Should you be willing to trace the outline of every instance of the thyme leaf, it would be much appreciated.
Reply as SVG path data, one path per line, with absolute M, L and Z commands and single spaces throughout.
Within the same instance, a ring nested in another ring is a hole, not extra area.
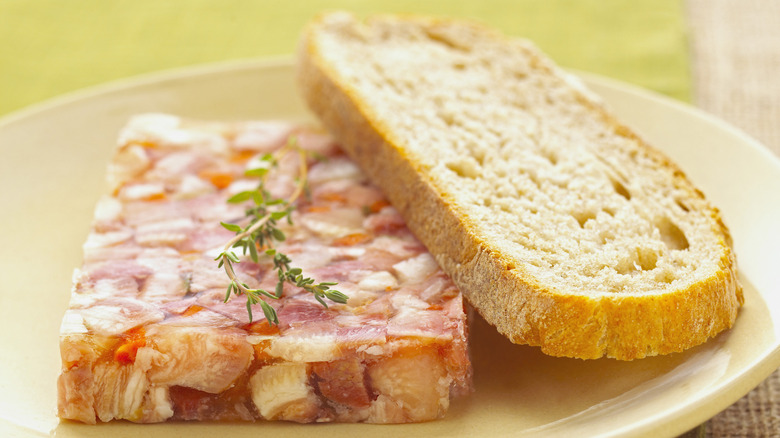
M 261 155 L 258 165 L 246 171 L 244 175 L 259 178 L 257 189 L 239 192 L 228 199 L 227 203 L 245 203 L 251 200 L 251 206 L 246 208 L 243 220 L 247 225 L 220 222 L 221 226 L 235 234 L 216 258 L 219 268 L 223 268 L 230 281 L 226 291 L 225 302 L 229 301 L 233 295 L 246 297 L 246 306 L 250 323 L 253 319 L 252 306 L 259 304 L 267 321 L 271 324 L 279 325 L 278 316 L 274 308 L 264 299 L 280 299 L 283 294 L 285 282 L 300 288 L 314 295 L 315 299 L 327 309 L 328 305 L 324 299 L 343 304 L 347 303 L 348 297 L 340 291 L 330 288 L 338 283 L 328 282 L 316 283 L 314 279 L 304 276 L 301 268 L 291 267 L 292 260 L 285 254 L 275 249 L 275 244 L 286 239 L 284 232 L 277 227 L 277 223 L 284 219 L 292 225 L 292 212 L 295 207 L 295 203 L 300 196 L 308 196 L 308 187 L 307 180 L 308 170 L 306 162 L 307 152 L 297 146 L 295 138 L 291 137 L 287 144 L 272 154 Z M 234 265 L 241 261 L 232 248 L 241 248 L 243 256 L 248 253 L 252 261 L 258 262 L 261 255 L 258 251 L 263 248 L 262 256 L 271 257 L 278 280 L 273 292 L 260 289 L 253 289 L 238 279 Z M 282 157 L 291 151 L 297 151 L 300 158 L 299 173 L 293 193 L 288 199 L 274 198 L 266 188 L 265 184 L 270 172 L 277 168 Z

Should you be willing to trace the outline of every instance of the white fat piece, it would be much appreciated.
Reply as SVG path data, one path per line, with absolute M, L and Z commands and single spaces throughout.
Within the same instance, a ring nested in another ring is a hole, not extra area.
M 161 183 L 139 183 L 123 186 L 119 193 L 119 199 L 126 201 L 131 201 L 146 200 L 157 196 L 161 196 L 165 194 L 165 186 Z
M 143 246 L 175 245 L 186 240 L 190 234 L 195 228 L 195 223 L 189 218 L 178 218 L 169 220 L 139 225 L 136 229 L 136 234 L 135 238 L 136 242 Z
M 179 184 L 177 195 L 179 198 L 186 199 L 192 198 L 214 192 L 215 190 L 214 185 L 196 176 L 190 174 L 186 174 L 182 178 Z
M 148 383 L 142 370 L 135 366 L 126 367 L 113 361 L 106 363 L 99 363 L 94 367 L 93 378 L 95 383 L 94 394 L 94 401 L 95 413 L 101 421 L 105 422 L 115 419 L 125 419 L 133 421 L 141 420 L 142 413 L 142 407 Z
M 321 362 L 330 361 L 336 358 L 339 353 L 339 345 L 335 336 L 329 335 L 313 335 L 309 336 L 286 336 L 276 338 L 267 349 L 266 352 L 274 357 L 293 362 Z
M 89 234 L 87 239 L 83 246 L 84 251 L 87 252 L 94 249 L 100 248 L 104 248 L 112 246 L 128 241 L 133 235 L 132 231 L 128 229 L 122 229 L 124 230 L 111 231 L 103 233 L 93 232 Z
M 124 333 L 137 326 L 158 322 L 164 319 L 164 313 L 155 306 L 132 298 L 122 297 L 113 297 L 103 300 L 98 304 L 88 308 L 75 310 L 83 319 L 84 325 L 95 334 L 101 336 L 114 336 Z
M 250 384 L 252 395 L 252 400 L 263 418 L 270 420 L 279 419 L 285 409 L 293 405 L 302 405 L 301 408 L 305 409 L 311 405 L 316 406 L 316 396 L 308 383 L 308 372 L 307 365 L 303 363 L 288 363 L 283 362 L 266 366 L 260 369 L 251 377 Z
M 364 218 L 360 209 L 356 208 L 337 208 L 326 212 L 318 212 L 302 214 L 299 220 L 301 224 L 314 233 L 326 237 L 339 238 L 351 234 L 358 233 L 363 231 L 363 222 Z
M 220 154 L 229 152 L 229 146 L 225 138 L 217 133 L 204 130 L 197 130 L 182 128 L 182 119 L 173 115 L 149 113 L 137 116 L 132 118 L 126 127 L 120 134 L 119 141 L 120 145 L 136 142 L 151 142 L 167 148 L 183 148 L 206 149 Z
M 60 329 L 61 336 L 80 334 L 85 334 L 89 332 L 85 325 L 83 317 L 77 312 L 73 310 L 67 310 L 64 314 Z
M 413 356 L 392 358 L 375 363 L 370 367 L 368 372 L 374 389 L 396 403 L 402 408 L 403 414 L 410 421 L 417 421 L 440 417 L 447 409 L 449 405 L 449 386 L 451 379 L 447 374 L 445 366 L 435 353 L 423 353 Z
M 95 208 L 94 215 L 94 220 L 97 222 L 112 222 L 118 220 L 120 217 L 123 209 L 122 204 L 118 199 L 110 196 L 104 195 L 99 200 Z
M 253 356 L 253 348 L 246 340 L 245 334 L 203 327 L 181 327 L 157 325 L 147 332 L 148 337 L 155 339 L 156 347 L 161 356 L 154 361 L 149 373 L 150 381 L 156 384 L 170 386 L 179 385 L 210 393 L 218 393 L 228 388 L 248 367 Z
M 116 155 L 109 167 L 108 178 L 109 185 L 111 189 L 115 189 L 119 187 L 127 181 L 137 176 L 150 167 L 151 163 L 143 147 L 139 145 L 130 145 L 121 149 Z
M 169 393 L 169 388 L 165 386 L 150 385 L 147 395 L 147 402 L 150 407 L 144 410 L 144 422 L 162 422 L 172 417 L 174 413 L 171 399 Z
M 377 271 L 379 272 L 374 272 L 364 277 L 358 282 L 358 286 L 361 290 L 370 291 L 385 291 L 394 289 L 398 287 L 398 281 L 394 275 L 387 271 Z
M 430 275 L 440 269 L 432 255 L 426 252 L 419 255 L 413 258 L 396 263 L 393 267 L 398 277 L 402 283 L 417 283 L 423 281 Z
M 363 174 L 354 162 L 345 157 L 335 157 L 323 162 L 321 162 L 311 168 L 308 177 L 309 182 L 313 185 L 319 185 L 329 181 L 345 179 L 358 180 L 363 179 Z
M 286 121 L 258 121 L 248 123 L 246 127 L 238 134 L 234 140 L 234 147 L 240 150 L 250 150 L 260 152 L 270 152 L 276 149 L 287 140 L 296 126 Z

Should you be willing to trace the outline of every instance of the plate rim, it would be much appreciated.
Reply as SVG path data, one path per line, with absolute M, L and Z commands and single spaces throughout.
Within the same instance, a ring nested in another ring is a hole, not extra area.
M 294 68 L 294 55 L 280 55 L 270 57 L 238 59 L 177 67 L 120 78 L 68 92 L 12 111 L 0 117 L 0 131 L 16 122 L 42 115 L 48 111 L 102 96 L 166 81 L 225 74 L 231 72 L 273 68 Z M 734 378 L 710 389 L 695 401 L 673 412 L 665 411 L 637 423 L 627 424 L 609 435 L 631 436 L 674 431 L 680 433 L 705 422 L 746 394 L 780 367 L 780 339 L 776 339 L 773 347 L 756 356 L 742 372 Z M 728 132 L 740 140 L 740 145 L 752 147 L 780 176 L 780 157 L 759 141 L 741 129 L 718 117 L 690 104 L 639 86 L 601 75 L 583 71 L 568 69 L 566 70 L 583 79 L 586 83 L 611 88 L 639 99 L 648 100 L 704 121 L 709 125 Z M 763 299 L 764 293 L 756 287 L 757 292 Z
M 41 100 L 13 110 L 0 116 L 0 129 L 21 119 L 32 117 L 55 108 L 104 95 L 153 84 L 170 80 L 179 80 L 222 73 L 230 71 L 288 67 L 294 64 L 294 55 L 285 54 L 258 58 L 242 58 L 167 68 L 113 79 L 79 88 Z
M 0 129 L 21 119 L 27 118 L 54 108 L 101 95 L 164 81 L 190 78 L 238 70 L 248 70 L 269 68 L 294 67 L 295 57 L 292 53 L 272 56 L 256 58 L 242 58 L 174 67 L 118 78 L 76 89 L 18 108 L 0 116 Z M 647 88 L 607 76 L 578 69 L 565 68 L 566 71 L 582 79 L 587 83 L 595 83 L 665 105 L 715 124 L 749 144 L 771 162 L 780 172 L 780 157 L 760 141 L 742 129 L 715 115 L 688 102 L 682 101 Z

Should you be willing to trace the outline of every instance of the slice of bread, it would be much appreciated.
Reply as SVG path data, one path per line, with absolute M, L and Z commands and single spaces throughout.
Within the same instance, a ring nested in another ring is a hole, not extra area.
M 583 358 L 611 357 L 626 360 L 680 351 L 704 342 L 732 325 L 743 299 L 729 233 L 718 213 L 675 164 L 615 119 L 595 96 L 527 41 L 508 38 L 473 23 L 430 18 L 380 16 L 361 21 L 344 12 L 322 15 L 309 25 L 302 39 L 298 75 L 306 101 L 341 144 L 381 188 L 480 314 L 513 342 L 538 346 L 549 355 Z

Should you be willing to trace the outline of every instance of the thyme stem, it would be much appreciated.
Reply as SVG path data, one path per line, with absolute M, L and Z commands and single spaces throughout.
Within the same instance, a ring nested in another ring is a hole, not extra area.
M 287 144 L 272 154 L 267 154 L 261 157 L 261 166 L 255 169 L 249 169 L 244 173 L 248 176 L 260 176 L 260 181 L 256 190 L 240 192 L 228 199 L 228 203 L 241 203 L 252 200 L 255 206 L 247 209 L 245 214 L 250 223 L 244 227 L 236 224 L 221 222 L 223 227 L 237 234 L 226 243 L 223 250 L 214 260 L 219 262 L 218 267 L 224 267 L 227 276 L 230 280 L 224 301 L 228 302 L 232 295 L 244 295 L 248 298 L 246 306 L 250 322 L 253 320 L 252 306 L 259 303 L 269 324 L 278 324 L 278 317 L 274 308 L 267 303 L 263 297 L 271 299 L 278 299 L 282 297 L 284 283 L 289 283 L 313 294 L 318 302 L 327 308 L 327 304 L 322 297 L 338 303 L 346 303 L 348 297 L 339 291 L 329 288 L 337 284 L 325 282 L 317 283 L 311 278 L 303 277 L 301 268 L 290 268 L 291 259 L 286 255 L 273 249 L 273 243 L 286 240 L 284 233 L 276 227 L 276 222 L 284 218 L 292 225 L 291 216 L 294 204 L 307 190 L 308 175 L 307 156 L 306 151 L 296 146 L 295 139 L 291 137 Z M 237 277 L 233 263 L 239 263 L 241 259 L 230 249 L 242 247 L 244 256 L 248 252 L 253 261 L 259 262 L 258 249 L 267 248 L 264 255 L 272 257 L 278 280 L 274 292 L 258 289 L 252 289 Z M 268 174 L 293 147 L 299 154 L 299 175 L 293 192 L 287 200 L 273 198 L 265 187 Z

